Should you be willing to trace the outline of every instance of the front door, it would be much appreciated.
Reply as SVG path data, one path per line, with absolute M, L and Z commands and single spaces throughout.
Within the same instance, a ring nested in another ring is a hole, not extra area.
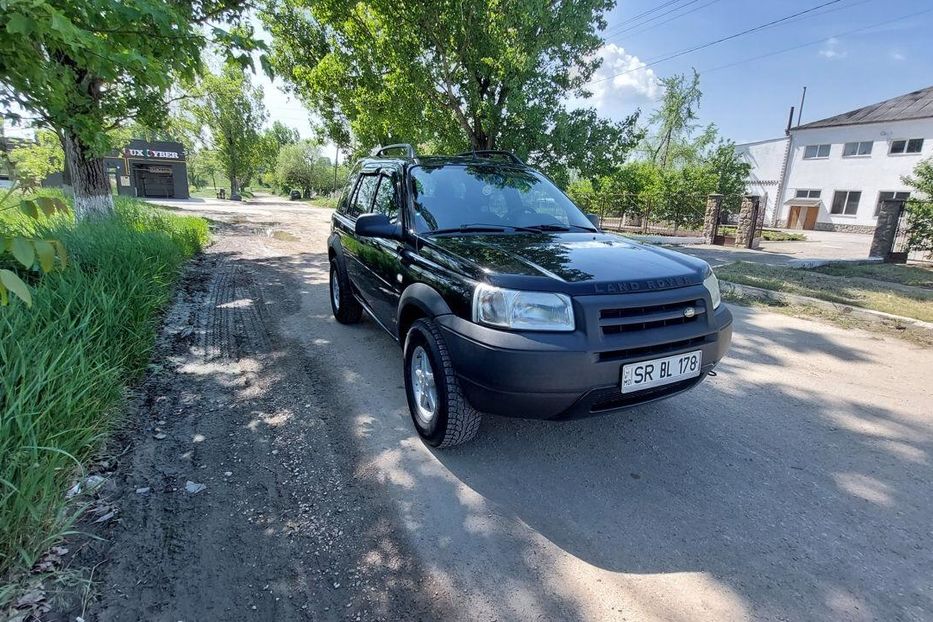
M 390 331 L 394 333 L 397 321 L 397 311 L 401 290 L 400 276 L 402 271 L 401 254 L 402 243 L 397 240 L 358 237 L 359 250 L 358 257 L 364 269 L 365 284 L 360 284 L 367 302 L 376 318 Z M 400 204 L 397 177 L 391 170 L 383 170 L 378 176 L 378 183 L 371 212 L 385 214 L 394 223 L 400 222 Z
M 814 230 L 819 210 L 819 207 L 814 206 L 809 208 L 808 206 L 805 221 L 804 219 L 803 229 L 808 230 Z
M 799 206 L 791 206 L 788 221 L 787 227 L 790 229 L 797 229 L 800 215 L 801 207 Z

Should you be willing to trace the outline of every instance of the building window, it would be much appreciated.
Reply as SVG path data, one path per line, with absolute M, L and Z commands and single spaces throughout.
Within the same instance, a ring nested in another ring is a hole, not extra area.
M 880 192 L 874 216 L 877 217 L 880 213 L 881 206 L 885 201 L 892 200 L 900 200 L 907 201 L 910 197 L 910 192 L 883 191 Z
M 849 142 L 844 145 L 843 157 L 867 156 L 872 154 L 873 142 L 869 141 L 862 142 Z
M 821 190 L 807 189 L 798 189 L 795 194 L 795 198 L 810 199 L 819 199 L 821 196 Z
M 830 154 L 831 144 L 819 144 L 817 145 L 806 145 L 804 153 L 804 159 L 828 158 Z
M 924 139 L 920 138 L 916 138 L 912 139 L 902 139 L 891 141 L 889 154 L 893 155 L 904 154 L 914 154 L 921 153 L 923 147 Z
M 842 215 L 855 215 L 858 209 L 858 205 L 861 195 L 861 191 L 835 191 L 833 201 L 830 213 Z

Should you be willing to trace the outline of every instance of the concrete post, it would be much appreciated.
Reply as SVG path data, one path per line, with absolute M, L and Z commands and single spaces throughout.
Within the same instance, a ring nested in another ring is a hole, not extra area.
M 743 198 L 736 228 L 736 233 L 735 246 L 743 248 L 753 248 L 755 235 L 759 219 L 759 197 L 756 195 L 746 195 Z
M 705 244 L 712 245 L 718 233 L 718 229 L 723 196 L 719 194 L 710 194 L 707 199 L 704 223 L 703 233 Z
M 869 257 L 879 257 L 885 259 L 892 252 L 899 220 L 905 205 L 904 200 L 884 200 L 882 204 L 877 219 L 877 223 L 869 253 Z

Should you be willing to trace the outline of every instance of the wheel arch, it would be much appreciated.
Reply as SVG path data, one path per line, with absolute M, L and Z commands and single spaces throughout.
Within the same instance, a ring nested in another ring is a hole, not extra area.
M 423 283 L 415 283 L 406 288 L 403 292 L 398 305 L 397 330 L 400 343 L 404 344 L 404 340 L 409 328 L 417 319 L 426 317 L 431 318 L 452 313 L 449 306 L 437 290 Z

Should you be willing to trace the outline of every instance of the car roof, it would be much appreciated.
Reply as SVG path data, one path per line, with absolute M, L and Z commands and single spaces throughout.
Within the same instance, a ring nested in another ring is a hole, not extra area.
M 364 169 L 369 169 L 381 166 L 387 166 L 395 168 L 418 166 L 426 166 L 437 167 L 451 165 L 461 165 L 479 164 L 492 167 L 514 169 L 530 169 L 531 167 L 523 163 L 483 157 L 474 157 L 470 155 L 435 155 L 431 156 L 420 156 L 415 158 L 381 157 L 369 156 L 362 158 L 359 162 Z

